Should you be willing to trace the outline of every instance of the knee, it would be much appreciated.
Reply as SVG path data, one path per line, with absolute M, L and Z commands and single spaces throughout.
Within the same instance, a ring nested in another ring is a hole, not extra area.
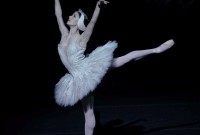
M 112 68 L 116 68 L 121 66 L 122 64 L 123 66 L 123 62 L 121 57 L 113 59 L 113 61 L 111 65 Z

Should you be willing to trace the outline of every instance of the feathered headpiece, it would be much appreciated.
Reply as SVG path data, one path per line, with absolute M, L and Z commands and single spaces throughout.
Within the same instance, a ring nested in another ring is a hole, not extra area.
M 81 14 L 79 19 L 77 25 L 79 29 L 79 30 L 84 31 L 85 31 L 86 27 L 84 23 L 84 20 L 88 18 L 87 17 L 85 13 L 80 9 L 77 11 Z

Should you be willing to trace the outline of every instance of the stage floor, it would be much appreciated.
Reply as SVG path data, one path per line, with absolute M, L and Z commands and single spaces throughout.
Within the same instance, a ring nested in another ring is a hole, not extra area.
M 150 95 L 139 96 L 133 99 L 130 95 L 128 96 L 119 98 L 119 96 L 109 98 L 109 96 L 97 95 L 95 99 L 95 104 L 96 126 L 95 130 L 94 135 L 158 135 L 200 135 L 200 102 L 192 100 L 190 100 L 185 97 L 185 101 L 183 95 L 173 99 L 171 98 L 168 99 L 156 96 L 151 98 L 150 99 Z M 4 117 L 4 134 L 7 135 L 84 135 L 84 119 L 81 104 L 79 103 L 72 107 L 63 108 L 56 105 L 45 107 L 41 107 L 25 110 L 18 111 L 18 114 L 14 114 L 11 112 Z

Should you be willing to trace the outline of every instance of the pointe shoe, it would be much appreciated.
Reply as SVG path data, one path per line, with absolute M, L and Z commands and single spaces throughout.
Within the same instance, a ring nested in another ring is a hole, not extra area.
M 169 40 L 165 42 L 158 47 L 153 50 L 154 53 L 160 53 L 165 51 L 172 47 L 174 44 L 175 43 L 173 39 Z

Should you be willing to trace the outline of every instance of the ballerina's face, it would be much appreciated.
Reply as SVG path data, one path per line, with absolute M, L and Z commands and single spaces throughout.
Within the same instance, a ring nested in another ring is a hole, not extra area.
M 67 20 L 67 25 L 72 26 L 78 25 L 77 24 L 80 17 L 79 13 L 77 11 L 75 12 L 70 16 L 69 17 L 68 22 Z

